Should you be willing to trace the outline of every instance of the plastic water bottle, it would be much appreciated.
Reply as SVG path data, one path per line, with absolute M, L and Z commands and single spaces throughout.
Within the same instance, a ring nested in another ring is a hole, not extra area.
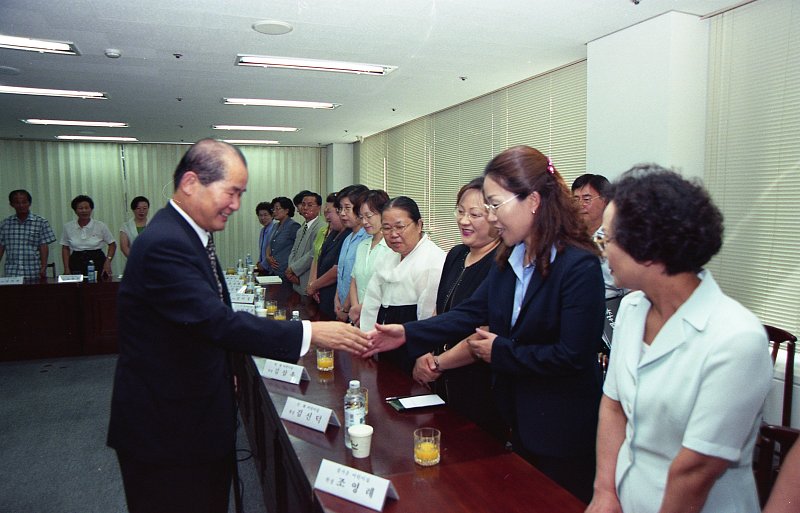
M 255 271 L 255 265 L 252 258 L 251 254 L 248 253 L 246 256 L 246 271 L 248 275 L 253 275 Z
M 344 435 L 345 446 L 351 449 L 351 442 L 348 431 L 349 426 L 366 423 L 365 401 L 360 389 L 360 380 L 350 380 L 349 387 L 344 397 Z
M 89 260 L 87 268 L 88 282 L 96 282 L 95 266 L 93 260 Z
M 299 311 L 295 310 L 293 310 L 291 320 L 294 321 L 301 321 L 300 315 Z

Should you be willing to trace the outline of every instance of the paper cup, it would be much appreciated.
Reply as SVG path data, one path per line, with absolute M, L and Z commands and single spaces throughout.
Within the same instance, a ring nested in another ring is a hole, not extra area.
M 365 424 L 359 424 L 348 427 L 348 432 L 351 440 L 352 452 L 354 458 L 365 458 L 369 457 L 371 448 L 371 440 L 373 433 L 373 427 Z

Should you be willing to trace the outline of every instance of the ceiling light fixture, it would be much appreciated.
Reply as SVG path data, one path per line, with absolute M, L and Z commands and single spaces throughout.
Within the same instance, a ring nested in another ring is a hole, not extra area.
M 250 55 L 238 54 L 236 61 L 236 65 L 245 66 L 252 66 L 270 68 L 278 68 L 349 73 L 383 76 L 393 71 L 398 67 L 391 66 L 334 61 L 307 59 Z
M 28 124 L 37 125 L 47 125 L 70 126 L 102 127 L 115 128 L 124 128 L 129 126 L 128 123 L 116 122 L 77 121 L 65 120 L 34 119 L 22 119 L 21 121 Z
M 231 130 L 254 131 L 265 131 L 288 132 L 296 132 L 300 129 L 293 127 L 267 126 L 257 126 L 235 125 L 212 125 L 212 128 L 216 130 Z
M 108 99 L 106 93 L 100 92 L 69 90 L 48 89 L 38 88 L 4 86 L 0 86 L 0 93 L 11 94 L 17 94 L 43 96 L 90 99 Z
M 50 53 L 68 55 L 80 55 L 80 53 L 75 45 L 71 42 L 53 41 L 3 35 L 0 35 L 0 48 L 4 48 L 31 51 L 43 53 Z
M 267 35 L 283 35 L 292 31 L 293 27 L 287 22 L 276 20 L 265 20 L 254 23 L 251 28 L 258 32 Z
M 60 140 L 94 141 L 117 142 L 138 142 L 138 139 L 133 137 L 115 137 L 93 136 L 65 135 L 60 135 L 55 137 Z
M 241 98 L 223 98 L 223 103 L 226 105 L 263 106 L 282 107 L 307 108 L 318 109 L 334 109 L 340 106 L 340 104 L 325 102 L 303 101 L 284 100 Z
M 225 139 L 222 141 L 230 144 L 245 145 L 260 145 L 275 144 L 279 144 L 279 141 L 271 140 L 258 140 L 236 139 Z

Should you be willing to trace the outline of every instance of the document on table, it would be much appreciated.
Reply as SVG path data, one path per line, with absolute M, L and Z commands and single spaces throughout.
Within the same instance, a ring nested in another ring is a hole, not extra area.
M 445 404 L 444 400 L 436 394 L 430 394 L 426 395 L 423 395 L 407 397 L 398 399 L 402 406 L 406 409 L 434 406 Z
M 436 406 L 446 404 L 442 398 L 436 394 L 425 394 L 427 395 L 422 395 L 403 397 L 388 397 L 384 400 L 397 411 L 405 411 L 405 410 L 425 407 Z
M 259 284 L 280 284 L 283 282 L 279 276 L 257 276 L 256 278 Z

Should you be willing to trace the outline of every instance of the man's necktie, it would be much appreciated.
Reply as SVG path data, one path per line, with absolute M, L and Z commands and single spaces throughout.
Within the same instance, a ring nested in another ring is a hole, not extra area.
M 208 242 L 206 248 L 209 258 L 211 264 L 212 272 L 217 282 L 219 298 L 224 302 L 223 286 L 222 286 L 217 269 L 217 258 L 215 249 L 215 245 L 213 239 L 213 235 L 209 235 Z
M 307 232 L 308 225 L 308 221 L 304 223 L 300 237 L 300 241 L 302 241 L 305 236 Z M 291 257 L 293 258 L 298 249 L 300 244 L 298 242 L 298 244 L 294 246 L 294 250 L 292 253 Z

